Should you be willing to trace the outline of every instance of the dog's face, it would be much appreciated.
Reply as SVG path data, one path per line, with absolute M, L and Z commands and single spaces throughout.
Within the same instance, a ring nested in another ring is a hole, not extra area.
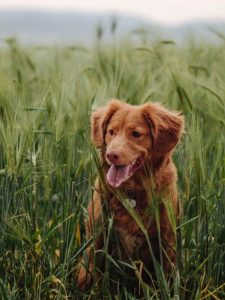
M 165 155 L 170 152 L 176 145 L 179 139 L 183 125 L 183 118 L 176 113 L 170 112 L 158 104 L 147 104 L 139 106 L 133 106 L 116 100 L 112 100 L 106 107 L 101 108 L 92 114 L 92 138 L 97 147 L 104 148 L 104 157 L 109 167 L 106 177 L 108 182 L 111 186 L 116 188 L 120 187 L 123 183 L 128 181 L 144 164 L 146 160 L 155 155 Z
M 129 106 L 124 106 L 124 107 L 116 111 L 111 118 L 108 124 L 105 136 L 106 151 L 105 155 L 107 163 L 111 166 L 107 174 L 107 180 L 110 185 L 114 187 L 119 187 L 122 183 L 126 181 L 140 168 L 149 152 L 150 152 L 151 146 L 150 129 L 144 117 L 141 112 L 141 110 L 136 107 Z

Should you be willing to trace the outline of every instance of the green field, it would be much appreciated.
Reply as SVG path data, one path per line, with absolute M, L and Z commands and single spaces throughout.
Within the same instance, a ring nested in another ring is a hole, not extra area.
M 162 278 L 152 287 L 142 286 L 143 299 L 225 299 L 225 44 L 223 40 L 217 46 L 204 43 L 197 43 L 191 40 L 186 45 L 178 46 L 170 41 L 158 41 L 150 42 L 144 38 L 137 44 L 133 44 L 129 39 L 119 42 L 115 40 L 110 44 L 101 44 L 100 37 L 92 48 L 76 47 L 21 47 L 14 39 L 8 39 L 5 47 L 0 48 L 0 299 L 77 299 L 75 272 L 77 263 L 89 241 L 85 240 L 83 219 L 86 214 L 87 203 L 91 198 L 95 178 L 97 174 L 95 161 L 89 135 L 89 119 L 91 110 L 105 103 L 112 98 L 117 98 L 133 104 L 140 104 L 150 101 L 156 101 L 164 104 L 171 109 L 182 111 L 185 116 L 186 124 L 185 134 L 174 155 L 174 159 L 178 169 L 178 186 L 183 210 L 178 249 L 179 264 L 172 287 Z M 114 282 L 114 296 L 111 290 L 111 275 L 107 272 L 103 275 L 101 287 L 94 287 L 84 295 L 82 299 L 136 299 L 126 287 L 126 276 L 122 281 Z M 109 270 L 112 266 L 122 273 L 124 265 L 115 261 L 108 255 L 104 256 Z M 110 221 L 106 230 L 112 230 Z M 103 252 L 107 253 L 106 247 Z

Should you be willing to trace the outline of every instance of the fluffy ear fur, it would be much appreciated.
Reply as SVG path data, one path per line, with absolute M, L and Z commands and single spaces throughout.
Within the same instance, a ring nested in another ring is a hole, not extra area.
M 144 116 L 148 123 L 151 129 L 151 135 L 152 133 L 154 152 L 157 154 L 164 154 L 169 152 L 175 147 L 178 142 L 183 131 L 184 125 L 184 117 L 179 114 L 180 113 L 174 112 L 169 111 L 159 104 L 155 103 L 150 103 L 152 104 L 147 104 L 143 105 L 143 112 Z
M 102 108 L 100 108 L 93 112 L 91 116 L 91 134 L 92 140 L 96 146 L 96 147 L 100 148 L 104 146 L 105 140 L 105 136 L 107 128 L 107 126 L 110 120 L 113 115 L 121 106 L 121 102 L 118 100 L 111 100 L 108 105 Z

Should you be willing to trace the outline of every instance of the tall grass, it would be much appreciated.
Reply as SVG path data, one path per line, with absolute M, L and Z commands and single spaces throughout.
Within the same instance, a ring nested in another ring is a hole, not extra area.
M 7 48 L 0 49 L 0 240 L 0 294 L 2 299 L 77 299 L 79 294 L 76 288 L 75 275 L 78 262 L 85 249 L 92 241 L 85 240 L 83 220 L 86 214 L 87 203 L 91 198 L 95 177 L 100 170 L 90 142 L 89 133 L 89 116 L 91 110 L 105 103 L 111 98 L 123 99 L 132 104 L 140 104 L 150 101 L 158 101 L 173 109 L 182 111 L 186 119 L 186 132 L 174 156 L 178 171 L 178 184 L 183 213 L 179 228 L 178 267 L 173 276 L 173 285 L 168 285 L 158 265 L 158 280 L 150 287 L 140 282 L 144 299 L 225 299 L 225 293 L 225 147 L 225 45 L 198 44 L 191 41 L 181 48 L 170 42 L 143 40 L 138 47 L 128 40 L 119 43 L 115 39 L 113 45 L 101 45 L 101 36 L 90 50 L 83 47 L 22 47 L 13 39 L 7 39 Z M 113 219 L 106 209 L 104 226 L 105 242 L 103 250 L 98 254 L 105 259 L 106 272 L 102 275 L 101 284 L 97 282 L 89 291 L 83 294 L 83 299 L 136 299 L 129 288 L 135 281 L 142 281 L 138 277 L 139 271 L 133 262 L 123 262 L 118 253 L 118 258 L 111 257 L 108 250 L 109 240 L 114 238 L 119 250 L 119 242 L 113 234 Z M 134 275 L 131 279 L 126 276 L 127 272 Z M 112 274 L 116 268 L 117 276 Z M 139 223 L 138 216 L 133 215 Z

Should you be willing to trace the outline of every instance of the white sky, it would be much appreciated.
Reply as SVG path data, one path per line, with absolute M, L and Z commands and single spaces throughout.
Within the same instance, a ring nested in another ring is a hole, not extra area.
M 148 18 L 154 21 L 165 23 L 177 23 L 194 20 L 205 21 L 203 20 L 215 21 L 223 19 L 225 21 L 225 0 L 0 0 L 0 9 L 37 9 L 60 10 L 71 10 L 99 12 L 112 12 L 116 14 L 129 14 L 141 16 Z

